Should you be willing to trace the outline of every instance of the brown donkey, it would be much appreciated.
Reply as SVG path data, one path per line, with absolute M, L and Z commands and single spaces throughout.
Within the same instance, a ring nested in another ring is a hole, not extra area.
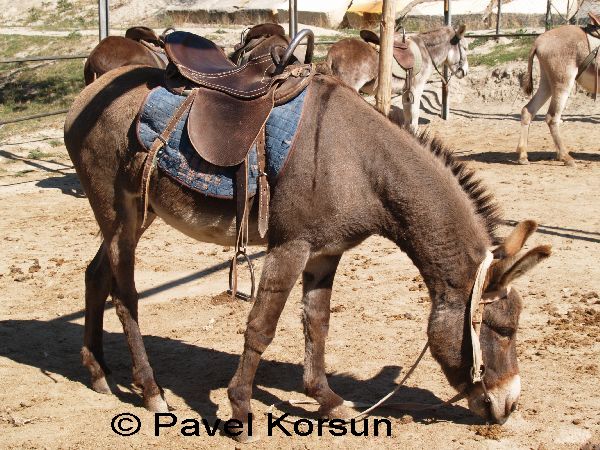
M 409 36 L 417 44 L 421 54 L 422 66 L 418 74 L 414 75 L 410 89 L 412 96 L 403 96 L 403 108 L 404 124 L 409 125 L 415 132 L 417 129 L 420 110 L 420 101 L 427 81 L 436 70 L 441 75 L 444 66 L 448 66 L 452 74 L 459 78 L 464 77 L 468 73 L 467 45 L 464 35 L 466 28 L 463 24 L 456 30 L 450 26 Z M 366 35 L 368 42 L 358 39 L 344 39 L 333 45 L 328 52 L 326 60 L 332 74 L 342 80 L 356 91 L 371 94 L 375 92 L 377 84 L 379 57 L 378 50 L 367 42 L 379 45 L 379 39 L 374 33 L 370 33 Z M 404 79 L 393 77 L 392 84 L 392 93 L 397 94 L 403 93 L 406 83 Z M 400 33 L 395 35 L 396 40 L 402 40 Z
M 574 161 L 564 145 L 559 129 L 562 113 L 566 105 L 570 93 L 574 87 L 576 82 L 587 91 L 593 94 L 600 93 L 600 87 L 597 82 L 597 72 L 600 68 L 600 60 L 597 52 L 600 45 L 600 40 L 596 38 L 596 55 L 595 60 L 585 61 L 594 49 L 585 32 L 580 26 L 568 25 L 545 32 L 536 39 L 530 52 L 527 73 L 524 78 L 522 88 L 527 95 L 531 95 L 533 91 L 533 85 L 532 74 L 534 57 L 537 56 L 540 68 L 540 84 L 534 95 L 521 112 L 521 131 L 517 151 L 519 164 L 528 164 L 527 148 L 530 123 L 540 108 L 550 99 L 550 103 L 546 116 L 546 120 L 556 148 L 556 159 L 570 166 L 574 165 Z
M 109 36 L 102 40 L 90 53 L 84 65 L 84 78 L 87 86 L 110 70 L 129 65 L 142 65 L 164 69 L 168 62 L 162 49 L 162 39 L 167 32 L 173 29 L 166 29 L 160 37 L 150 28 L 142 26 L 138 26 L 127 29 L 125 36 Z
M 489 399 L 488 403 L 480 383 L 472 384 L 470 370 L 473 360 L 470 342 L 469 303 L 477 271 L 496 239 L 494 231 L 500 220 L 493 200 L 468 169 L 440 145 L 418 139 L 383 117 L 345 85 L 328 76 L 316 76 L 309 86 L 302 119 L 283 175 L 271 182 L 269 234 L 261 241 L 256 230 L 256 203 L 251 214 L 250 243 L 269 245 L 255 303 L 248 317 L 244 349 L 228 391 L 234 418 L 247 423 L 255 373 L 263 352 L 274 337 L 279 316 L 297 279 L 302 276 L 306 348 L 304 386 L 307 394 L 319 401 L 321 415 L 344 417 L 343 399 L 329 389 L 325 371 L 325 346 L 330 314 L 330 301 L 335 273 L 342 254 L 375 233 L 387 237 L 405 251 L 422 274 L 433 302 L 427 330 L 431 351 L 452 386 L 468 396 L 470 409 L 489 420 L 503 423 L 515 407 L 521 390 L 516 350 L 516 335 L 522 304 L 518 290 L 506 288 L 510 282 L 550 254 L 549 246 L 538 247 L 524 254 L 519 253 L 527 237 L 536 229 L 534 222 L 524 222 L 494 251 L 496 258 L 486 276 L 486 296 L 507 290 L 500 300 L 485 306 L 480 336 Z M 104 238 L 86 273 L 84 346 L 81 353 L 96 391 L 109 393 L 103 349 L 103 317 L 106 298 L 111 295 L 131 352 L 134 382 L 142 388 L 145 406 L 152 411 L 167 411 L 167 405 L 149 362 L 138 323 L 138 296 L 134 280 L 135 249 L 143 233 L 140 191 L 141 174 L 146 154 L 136 139 L 135 118 L 149 90 L 163 82 L 163 72 L 149 67 L 118 68 L 89 86 L 76 99 L 65 121 L 65 142 Z M 196 240 L 223 245 L 235 244 L 235 201 L 207 197 L 179 185 L 159 169 L 150 178 L 148 227 L 156 216 Z

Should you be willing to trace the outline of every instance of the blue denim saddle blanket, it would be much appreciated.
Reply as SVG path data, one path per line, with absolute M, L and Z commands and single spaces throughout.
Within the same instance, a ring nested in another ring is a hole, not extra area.
M 186 124 L 188 114 L 186 113 L 178 123 L 167 144 L 157 153 L 157 167 L 166 174 L 186 187 L 212 197 L 232 199 L 234 194 L 235 176 L 236 167 L 219 167 L 209 163 L 199 156 L 189 140 Z M 266 124 L 266 173 L 272 184 L 285 165 L 299 124 L 306 95 L 306 88 L 301 94 L 286 104 L 273 108 Z M 184 96 L 173 94 L 161 86 L 151 91 L 141 109 L 137 133 L 140 142 L 147 150 L 166 127 L 170 119 L 184 100 Z M 257 188 L 258 169 L 256 147 L 252 147 L 249 156 L 249 175 L 248 194 L 255 195 Z

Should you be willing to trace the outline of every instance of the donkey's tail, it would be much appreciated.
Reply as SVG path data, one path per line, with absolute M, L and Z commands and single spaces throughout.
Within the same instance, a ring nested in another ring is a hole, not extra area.
M 97 78 L 97 74 L 93 68 L 90 62 L 90 58 L 88 57 L 84 65 L 84 78 L 86 86 L 90 84 L 96 80 Z
M 530 52 L 528 62 L 528 66 L 527 73 L 523 77 L 521 81 L 521 85 L 522 89 L 526 95 L 530 96 L 533 91 L 533 64 L 534 58 L 536 54 L 537 49 L 535 43 Z

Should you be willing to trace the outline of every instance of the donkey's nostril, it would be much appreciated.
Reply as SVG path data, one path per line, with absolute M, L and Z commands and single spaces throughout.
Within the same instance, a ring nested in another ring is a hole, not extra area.
M 511 413 L 517 410 L 518 404 L 519 403 L 515 402 L 511 405 L 510 410 Z

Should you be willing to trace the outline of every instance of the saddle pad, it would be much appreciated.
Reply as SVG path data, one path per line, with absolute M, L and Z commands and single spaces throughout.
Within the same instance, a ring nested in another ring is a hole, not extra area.
M 417 43 L 410 39 L 406 39 L 409 44 L 409 48 L 414 56 L 413 76 L 416 76 L 420 71 L 422 67 L 422 56 L 421 51 Z M 394 77 L 402 79 L 406 79 L 406 71 L 400 64 L 395 57 L 392 60 L 392 73 Z
M 191 189 L 211 197 L 232 199 L 234 195 L 235 177 L 236 167 L 220 167 L 209 163 L 200 157 L 190 142 L 186 125 L 188 114 L 186 113 L 178 123 L 167 144 L 157 153 L 157 167 L 176 181 Z M 301 94 L 286 104 L 273 108 L 266 124 L 266 172 L 272 184 L 285 165 L 300 119 L 306 94 L 306 88 Z M 186 98 L 175 94 L 160 86 L 151 91 L 141 109 L 137 126 L 138 140 L 144 148 L 149 149 L 154 141 L 164 129 L 176 110 Z M 248 191 L 249 195 L 256 195 L 258 170 L 256 147 L 253 147 L 249 154 L 249 180 Z

